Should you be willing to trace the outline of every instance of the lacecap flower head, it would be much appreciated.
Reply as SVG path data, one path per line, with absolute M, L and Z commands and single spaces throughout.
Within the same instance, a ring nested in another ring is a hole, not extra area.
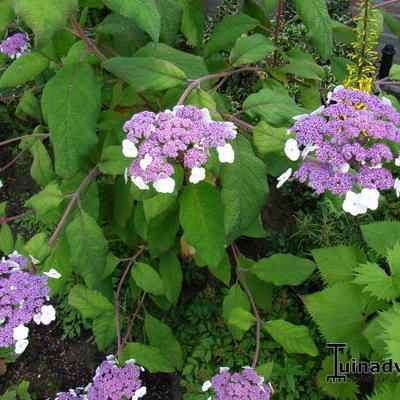
M 126 179 L 128 174 L 133 183 L 141 189 L 148 189 L 151 182 L 156 191 L 166 193 L 174 192 L 175 182 L 171 176 L 175 173 L 174 163 L 182 164 L 186 168 L 190 169 L 189 181 L 195 184 L 206 178 L 204 166 L 208 160 L 210 148 L 216 148 L 220 162 L 232 163 L 234 159 L 234 152 L 231 144 L 226 140 L 235 139 L 237 133 L 235 125 L 230 122 L 213 121 L 207 109 L 200 109 L 190 105 L 186 106 L 176 106 L 172 111 L 166 110 L 157 114 L 147 111 L 136 114 L 124 124 L 124 131 L 128 132 L 126 139 L 122 142 L 124 155 L 134 159 L 126 172 Z
M 33 321 L 37 324 L 42 324 L 47 325 L 55 319 L 55 311 L 52 305 L 44 304 L 49 300 L 48 296 L 50 289 L 47 285 L 49 278 L 57 278 L 61 275 L 53 269 L 40 276 L 26 271 L 30 264 L 38 262 L 33 258 L 29 259 L 15 252 L 0 261 L 0 347 L 8 347 L 14 344 L 14 352 L 19 355 L 25 350 L 29 342 L 28 337 L 29 329 L 26 325 Z
M 213 394 L 207 399 L 212 400 L 269 400 L 273 392 L 272 385 L 264 383 L 264 378 L 258 375 L 254 369 L 250 367 L 244 367 L 240 373 L 230 373 L 229 368 L 221 367 L 219 373 L 203 384 L 202 388 L 203 392 L 209 392 Z
M 346 89 L 339 85 L 334 92 L 328 94 L 328 104 L 311 113 L 295 117 L 296 122 L 288 133 L 294 133 L 294 137 L 287 140 L 284 151 L 291 161 L 303 160 L 299 168 L 292 176 L 304 182 L 318 194 L 328 191 L 333 193 L 346 195 L 343 205 L 344 210 L 354 215 L 362 214 L 369 209 L 375 210 L 378 206 L 380 191 L 394 188 L 399 196 L 400 183 L 385 166 L 394 161 L 396 165 L 400 166 L 400 155 L 393 153 L 391 146 L 400 142 L 400 113 L 395 110 L 388 99 L 375 96 L 359 90 Z M 291 176 L 291 170 L 287 170 L 279 179 L 279 187 Z
M 55 400 L 74 400 L 78 399 L 99 400 L 122 400 L 126 399 L 137 400 L 143 397 L 147 392 L 146 387 L 142 385 L 142 381 L 139 378 L 143 368 L 135 364 L 135 360 L 128 360 L 123 367 L 118 367 L 115 358 L 111 355 L 104 361 L 100 365 L 97 369 L 92 382 L 85 388 L 71 389 L 67 392 L 58 393 Z
M 27 53 L 29 48 L 29 43 L 27 39 L 27 35 L 21 33 L 17 33 L 9 37 L 0 43 L 0 51 L 6 54 L 12 58 L 17 58 L 21 55 Z

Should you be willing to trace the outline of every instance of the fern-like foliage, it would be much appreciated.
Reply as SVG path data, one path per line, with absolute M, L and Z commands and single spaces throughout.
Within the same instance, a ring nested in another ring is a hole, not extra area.
M 392 400 L 399 399 L 400 397 L 400 385 L 396 385 L 391 387 L 387 387 L 381 390 L 380 390 L 372 395 L 367 397 L 367 400 Z

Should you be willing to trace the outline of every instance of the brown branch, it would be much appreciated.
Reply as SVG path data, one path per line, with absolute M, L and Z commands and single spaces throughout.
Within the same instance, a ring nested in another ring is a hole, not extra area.
M 129 322 L 125 336 L 121 343 L 122 346 L 124 346 L 127 342 L 130 336 L 133 325 L 143 305 L 147 292 L 144 292 L 140 300 L 137 305 L 136 309 L 133 314 Z
M 33 210 L 29 210 L 21 214 L 15 216 L 2 219 L 0 219 L 0 224 L 6 224 L 13 221 L 24 217 L 31 214 L 35 213 L 35 210 L 31 209 Z
M 2 142 L 0 142 L 0 147 L 6 145 L 7 145 L 16 141 L 18 141 L 22 140 L 26 138 L 35 137 L 41 137 L 45 138 L 49 136 L 49 134 L 44 134 L 44 133 L 42 134 L 33 134 L 25 135 L 9 139 Z
M 284 8 L 284 0 L 278 0 L 277 14 L 276 16 L 274 30 L 273 29 L 274 37 L 274 41 L 275 45 L 278 45 L 279 41 L 279 37 L 281 21 L 282 16 Z
M 75 204 L 79 199 L 81 193 L 88 183 L 100 173 L 98 168 L 96 165 L 89 173 L 84 179 L 79 186 L 75 192 L 71 195 L 71 199 L 67 207 L 64 212 L 64 213 L 55 230 L 49 241 L 49 246 L 53 246 L 58 236 L 67 220 L 67 219 Z
M 31 147 L 26 147 L 21 151 L 12 159 L 7 163 L 4 167 L 0 168 L 0 173 L 2 173 L 10 167 L 19 159 L 23 156 L 23 154 Z
M 239 125 L 246 129 L 251 130 L 257 129 L 256 128 L 255 126 L 248 123 L 237 118 L 230 114 L 222 113 L 220 115 L 229 120 L 237 125 Z
M 20 94 L 9 95 L 11 96 L 0 97 L 0 102 L 4 102 L 12 100 L 19 98 L 21 98 L 23 95 L 23 93 L 18 93 Z M 35 87 L 33 87 L 30 89 L 29 90 L 33 92 L 39 91 L 45 87 L 45 84 Z
M 386 2 L 375 5 L 375 8 L 378 8 L 387 6 L 394 3 L 398 2 L 400 0 L 390 0 L 386 1 Z

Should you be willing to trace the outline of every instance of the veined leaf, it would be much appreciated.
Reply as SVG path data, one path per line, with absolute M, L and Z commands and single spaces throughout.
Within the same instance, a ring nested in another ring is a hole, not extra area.
M 61 191 L 57 182 L 52 182 L 37 194 L 30 198 L 25 204 L 25 206 L 34 208 L 38 215 L 45 214 L 54 210 L 60 205 L 63 200 L 63 195 Z
M 116 336 L 115 323 L 115 318 L 114 311 L 109 311 L 107 312 L 101 313 L 101 315 L 93 321 L 93 331 L 95 338 L 96 343 L 100 351 L 104 350 L 111 345 L 112 345 Z
M 275 128 L 270 125 L 264 121 L 260 121 L 256 128 L 253 132 L 253 138 L 256 149 L 261 155 L 265 155 L 269 153 L 283 153 L 286 142 L 288 138 L 287 129 L 285 128 Z
M 164 295 L 164 286 L 162 281 L 157 271 L 147 264 L 139 262 L 136 262 L 133 267 L 131 273 L 132 276 L 138 286 L 145 291 L 151 293 L 155 295 Z
M 365 239 L 368 245 L 380 255 L 384 257 L 387 253 L 387 249 L 391 249 L 395 245 L 400 242 L 400 222 L 396 221 L 385 221 L 381 222 L 376 222 L 369 224 L 360 226 L 362 231 Z
M 165 295 L 172 304 L 176 304 L 180 294 L 181 290 L 182 283 L 183 277 L 181 264 L 175 254 L 171 252 L 167 252 L 160 257 L 159 271 L 161 279 L 162 279 L 165 291 Z
M 195 47 L 199 46 L 203 40 L 205 24 L 204 5 L 202 0 L 178 0 L 183 10 L 181 29 L 182 32 L 188 40 L 189 44 Z
M 316 63 L 311 55 L 302 51 L 298 49 L 293 49 L 285 53 L 289 63 L 278 70 L 308 79 L 318 80 L 322 80 L 325 76 L 325 72 L 323 68 Z

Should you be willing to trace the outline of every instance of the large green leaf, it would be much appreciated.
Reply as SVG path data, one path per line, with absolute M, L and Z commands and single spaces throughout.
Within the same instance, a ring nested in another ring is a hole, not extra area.
M 100 316 L 93 321 L 93 331 L 95 338 L 96 343 L 100 351 L 105 350 L 108 346 L 112 345 L 116 336 L 115 318 L 114 311 L 110 311 L 106 312 L 102 312 Z
M 161 23 L 160 40 L 168 44 L 173 45 L 175 42 L 179 31 L 181 26 L 182 16 L 183 12 L 179 4 L 176 0 L 156 0 L 156 4 L 158 8 L 161 19 Z
M 164 295 L 164 286 L 162 281 L 157 271 L 147 264 L 139 262 L 134 264 L 131 273 L 133 278 L 138 286 L 145 291 L 151 293 L 155 295 Z
M 45 232 L 40 232 L 30 238 L 28 242 L 24 245 L 23 252 L 25 255 L 29 255 L 33 257 L 41 262 L 44 261 L 50 252 L 50 247 L 48 244 L 48 238 Z
M 105 238 L 102 230 L 94 219 L 82 210 L 75 215 L 73 220 L 68 226 L 66 232 L 71 251 L 71 264 L 74 271 L 83 277 L 88 287 L 91 289 L 98 287 L 106 264 L 106 257 L 108 250 L 108 243 Z
M 113 11 L 133 21 L 144 31 L 149 34 L 153 41 L 157 42 L 160 36 L 161 22 L 160 14 L 155 0 L 146 0 L 145 2 L 140 0 L 102 0 L 105 5 Z
M 11 4 L 8 2 L 4 1 L 0 2 L 0 36 L 3 37 L 4 32 L 8 24 L 12 23 L 15 17 Z
M 183 365 L 183 356 L 181 348 L 170 327 L 153 317 L 148 313 L 145 318 L 145 323 L 144 325 L 146 333 L 149 339 L 150 346 L 158 348 L 163 356 L 167 359 L 174 365 L 177 370 L 181 369 Z
M 65 65 L 47 84 L 42 97 L 42 106 L 45 118 L 49 124 L 50 138 L 54 148 L 56 174 L 63 178 L 71 178 L 86 164 L 98 140 L 95 131 L 97 119 L 100 109 L 100 89 L 93 72 L 87 64 Z
M 227 239 L 230 242 L 242 235 L 250 228 L 260 213 L 262 206 L 266 204 L 268 193 L 268 187 L 265 166 L 263 162 L 255 156 L 251 143 L 243 135 L 239 135 L 232 144 L 235 154 L 235 159 L 233 163 L 229 164 L 223 164 L 220 177 L 222 181 L 223 187 L 221 194 L 222 201 L 224 205 L 224 219 L 225 231 Z
M 195 185 L 193 184 L 184 187 L 180 200 L 180 221 L 184 231 L 185 241 L 189 244 L 194 247 L 204 261 L 209 265 L 218 266 L 224 257 L 225 249 L 225 242 L 223 206 L 221 200 L 219 191 L 208 183 L 201 182 Z
M 204 54 L 209 55 L 217 52 L 235 43 L 236 39 L 244 33 L 248 32 L 253 29 L 260 23 L 255 19 L 243 13 L 239 13 L 225 18 L 215 27 L 204 49 Z
M 42 190 L 37 194 L 30 198 L 25 204 L 25 206 L 34 208 L 38 215 L 42 215 L 57 209 L 63 200 L 63 195 L 61 191 L 57 182 L 51 182 Z
M 333 40 L 332 39 L 332 31 L 331 20 L 327 9 L 326 0 L 311 0 L 307 1 L 301 0 L 294 0 L 295 9 L 297 13 L 302 20 L 306 27 L 311 40 L 323 58 L 328 58 L 332 51 Z
M 84 318 L 95 318 L 102 315 L 113 311 L 113 306 L 106 297 L 105 297 L 100 293 L 96 291 L 90 290 L 84 286 L 77 284 L 70 291 L 68 295 L 68 303 L 72 306 L 77 308 L 81 313 Z
M 255 147 L 258 152 L 259 153 L 264 156 L 270 153 L 283 153 L 286 141 L 288 140 L 287 128 L 282 127 L 278 128 L 275 128 L 264 121 L 260 121 L 256 128 L 253 132 L 253 138 Z
M 103 62 L 103 66 L 109 71 L 118 77 L 124 80 L 128 83 L 135 89 L 139 91 L 149 90 L 160 91 L 181 85 L 186 82 L 186 74 L 174 64 L 165 60 L 153 57 L 137 57 L 133 58 L 115 57 Z
M 289 62 L 290 63 L 284 66 L 279 70 L 281 71 L 302 77 L 303 78 L 317 80 L 321 80 L 325 77 L 325 72 L 323 68 L 316 63 L 311 55 L 302 51 L 298 49 L 292 49 L 285 54 Z
M 376 222 L 369 224 L 361 226 L 362 233 L 368 245 L 380 255 L 385 256 L 387 253 L 387 249 L 394 247 L 394 245 L 400 242 L 400 222 L 396 221 L 384 221 L 382 222 Z
M 205 20 L 203 4 L 203 0 L 177 0 L 183 9 L 182 21 L 181 26 L 181 30 L 187 39 L 190 45 L 197 47 L 201 44 L 203 40 L 205 24 Z
M 21 17 L 28 26 L 33 30 L 37 47 L 42 47 L 50 41 L 55 32 L 62 28 L 65 24 L 69 13 L 71 13 L 78 7 L 78 0 L 14 0 L 14 8 L 17 15 Z
M 291 353 L 307 354 L 311 356 L 318 356 L 318 349 L 311 337 L 308 327 L 301 325 L 295 325 L 287 321 L 281 319 L 268 321 L 262 327 L 270 334 L 273 339 L 283 346 L 286 352 Z
M 0 89 L 16 86 L 20 85 L 32 79 L 41 73 L 48 65 L 48 60 L 39 53 L 28 53 L 22 55 L 13 62 L 4 72 L 1 76 L 0 81 Z
M 9 254 L 13 252 L 14 248 L 14 240 L 13 235 L 11 229 L 8 224 L 2 224 L 0 230 L 0 250 L 5 254 Z
M 242 38 L 238 38 L 233 49 L 230 54 L 230 61 L 233 66 L 240 66 L 240 65 L 253 63 L 262 60 L 269 54 L 273 52 L 277 48 L 272 41 L 261 34 L 255 34 L 250 36 Z
M 178 259 L 173 252 L 167 252 L 162 256 L 160 257 L 159 272 L 161 279 L 162 279 L 165 291 L 165 295 L 172 304 L 176 304 L 180 295 L 183 278 L 182 269 L 181 265 Z
M 275 254 L 267 258 L 262 259 L 256 262 L 249 272 L 255 275 L 260 279 L 266 282 L 272 283 L 276 285 L 299 285 L 309 277 L 315 269 L 315 265 L 312 261 L 289 254 Z

